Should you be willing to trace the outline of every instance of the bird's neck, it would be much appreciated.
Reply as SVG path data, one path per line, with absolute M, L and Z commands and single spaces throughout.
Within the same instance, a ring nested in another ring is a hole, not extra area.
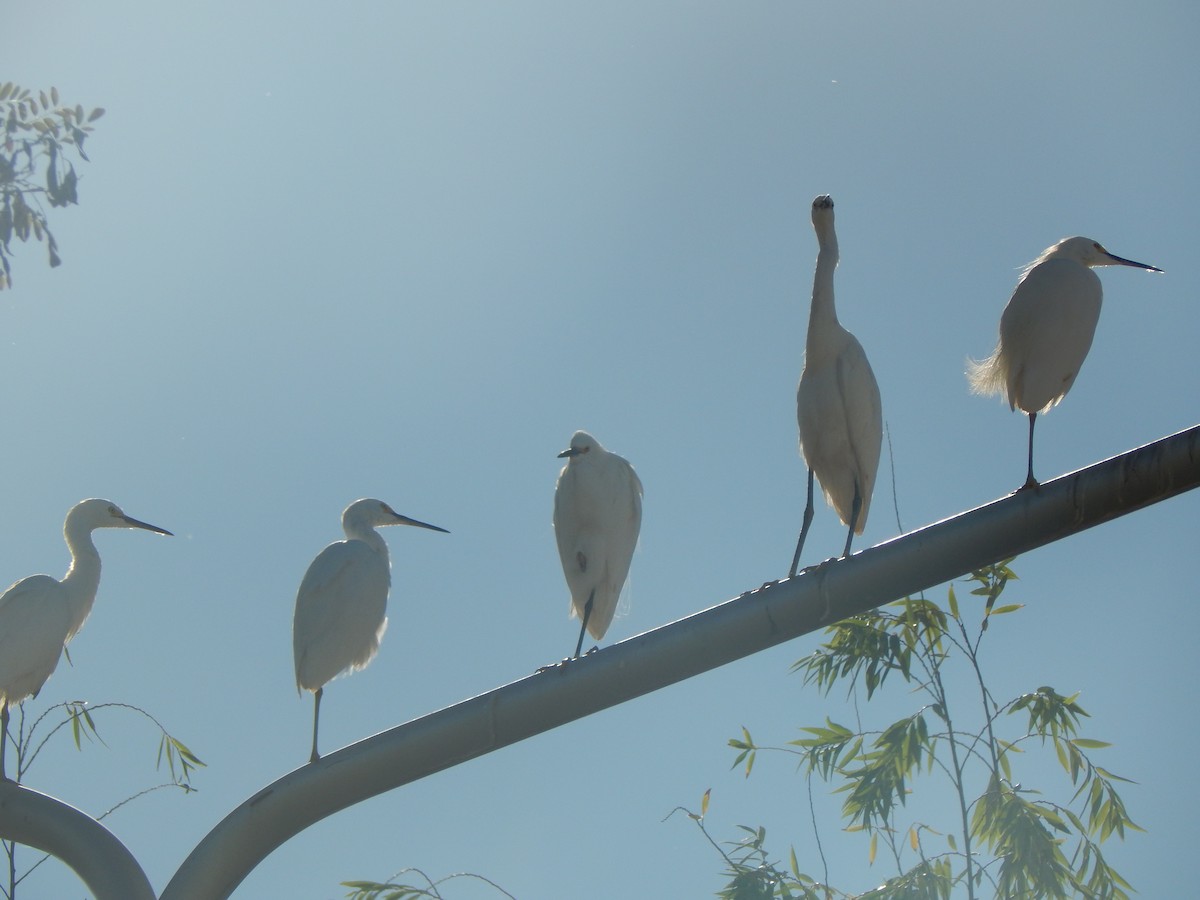
M 827 339 L 831 329 L 840 328 L 836 313 L 834 295 L 834 274 L 838 261 L 838 253 L 836 239 L 831 236 L 822 240 L 815 270 L 806 349 L 808 353 L 820 352 L 821 347 L 813 345 Z
M 72 557 L 68 570 L 61 583 L 67 590 L 71 620 L 69 634 L 74 636 L 89 614 L 97 592 L 101 573 L 101 559 L 92 540 L 90 531 L 78 532 L 66 531 L 65 538 Z
M 386 543 L 380 534 L 370 527 L 345 526 L 344 530 L 347 538 L 364 543 L 388 562 L 388 551 Z

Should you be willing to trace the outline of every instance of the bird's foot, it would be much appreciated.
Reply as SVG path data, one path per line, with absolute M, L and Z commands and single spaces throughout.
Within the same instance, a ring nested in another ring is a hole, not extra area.
M 835 557 L 830 557 L 820 562 L 809 565 L 800 569 L 797 573 L 789 577 L 791 578 L 804 576 L 817 571 L 829 565 L 839 562 L 843 558 Z
M 752 594 L 772 586 L 779 584 L 784 579 L 776 579 L 778 580 L 766 581 L 764 582 L 757 588 L 750 589 L 741 593 L 738 598 L 750 596 Z

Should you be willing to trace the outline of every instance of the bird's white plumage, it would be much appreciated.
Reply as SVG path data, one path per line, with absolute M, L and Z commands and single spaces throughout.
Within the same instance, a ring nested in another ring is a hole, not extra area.
M 1161 271 L 1155 267 L 1114 256 L 1089 237 L 1070 237 L 1049 247 L 1025 269 L 1001 317 L 998 342 L 991 356 L 981 361 L 968 360 L 967 377 L 974 393 L 1000 395 L 1014 408 L 1030 415 L 1027 486 L 1035 485 L 1032 461 L 1033 432 L 1036 416 L 1058 405 L 1072 387 L 1092 344 L 1102 307 L 1102 284 L 1092 267 L 1118 265 Z
M 390 562 L 387 544 L 374 528 L 391 525 L 412 525 L 441 532 L 445 530 L 401 515 L 382 501 L 368 498 L 355 501 L 344 509 L 341 522 L 347 539 L 330 544 L 319 553 L 308 568 L 297 593 L 293 629 L 295 671 L 298 689 L 315 691 L 341 673 L 364 668 L 376 654 L 387 623 L 386 609 L 390 583 Z
M 315 690 L 341 674 L 363 668 L 375 656 L 387 625 L 386 608 L 390 584 L 390 568 L 386 548 L 381 552 L 356 539 L 337 542 L 326 547 L 314 560 L 307 571 L 298 591 L 294 621 L 295 669 L 298 689 Z
M 342 513 L 342 526 L 347 539 L 330 544 L 319 553 L 308 568 L 297 593 L 293 625 L 294 664 L 297 688 L 314 692 L 314 722 L 311 760 L 316 762 L 320 700 L 324 685 L 339 675 L 361 669 L 375 657 L 387 625 L 386 610 L 390 584 L 390 561 L 386 543 L 374 528 L 391 525 L 409 525 L 444 532 L 442 528 L 399 515 L 385 502 L 370 498 L 354 501 Z
M 583 618 L 587 601 L 592 598 L 592 610 L 587 619 L 587 631 L 596 640 L 601 640 L 611 623 L 622 588 L 627 578 L 641 526 L 643 489 L 640 479 L 627 460 L 607 450 L 589 434 L 579 431 L 572 437 L 570 448 L 559 455 L 569 459 L 558 478 L 555 495 L 553 523 L 561 561 L 571 595 L 571 615 Z
M 854 531 L 860 535 L 866 525 L 881 451 L 882 416 L 880 392 L 871 366 L 859 341 L 838 322 L 834 301 L 833 274 L 839 259 L 832 200 L 825 194 L 813 201 L 812 220 L 819 244 L 803 370 L 797 391 L 797 414 L 802 455 L 822 487 L 826 499 L 846 525 L 850 525 L 856 489 L 861 503 Z
M 33 575 L 15 583 L 0 598 L 0 703 L 17 704 L 29 697 L 36 696 L 56 668 L 69 632 L 70 616 L 66 591 L 57 580 L 47 575 Z
M 168 535 L 168 531 L 127 516 L 111 500 L 89 499 L 76 504 L 68 513 L 64 523 L 64 537 L 71 554 L 71 563 L 65 576 L 60 580 L 47 575 L 34 575 L 18 581 L 0 596 L 0 703 L 12 705 L 38 693 L 57 666 L 64 644 L 78 632 L 91 611 L 100 580 L 101 560 L 91 537 L 93 531 L 100 528 L 138 528 Z

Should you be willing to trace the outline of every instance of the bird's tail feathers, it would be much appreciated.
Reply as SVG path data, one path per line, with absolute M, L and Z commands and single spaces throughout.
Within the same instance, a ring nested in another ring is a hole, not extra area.
M 982 361 L 971 359 L 967 360 L 966 374 L 972 393 L 986 395 L 1000 394 L 1003 399 L 1007 390 L 1007 374 L 1001 361 L 1000 348 L 998 347 L 991 355 Z

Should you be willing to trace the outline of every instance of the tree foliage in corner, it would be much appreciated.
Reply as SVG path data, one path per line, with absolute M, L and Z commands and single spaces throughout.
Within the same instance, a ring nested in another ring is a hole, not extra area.
M 27 243 L 31 237 L 46 244 L 50 267 L 61 265 L 56 242 L 47 222 L 46 207 L 63 207 L 78 203 L 77 176 L 71 156 L 76 154 L 86 162 L 85 139 L 93 130 L 92 123 L 105 113 L 102 107 L 86 112 L 81 105 L 69 106 L 61 103 L 57 89 L 35 93 L 11 82 L 0 84 L 0 122 L 3 128 L 3 142 L 0 148 L 0 291 L 12 285 L 11 259 L 13 237 Z
M 82 750 L 86 743 L 103 742 L 94 716 L 102 710 L 136 713 L 153 725 L 159 733 L 156 770 L 160 770 L 165 762 L 170 777 L 168 781 L 145 789 L 116 803 L 106 811 L 94 817 L 99 823 L 133 800 L 162 789 L 177 789 L 189 794 L 197 790 L 191 783 L 197 769 L 206 765 L 181 741 L 169 733 L 158 719 L 143 709 L 129 704 L 112 702 L 92 705 L 84 701 L 75 700 L 53 705 L 35 717 L 27 714 L 26 700 L 20 703 L 10 729 L 9 744 L 16 756 L 16 781 L 24 784 L 27 774 L 41 753 L 55 736 L 69 731 L 77 750 Z M 49 854 L 43 854 L 21 871 L 18 862 L 18 850 L 24 848 L 12 841 L 4 840 L 0 844 L 7 870 L 6 877 L 0 875 L 0 899 L 17 900 L 19 886 L 49 858 Z
M 982 625 L 967 626 L 951 585 L 946 609 L 923 598 L 911 598 L 838 623 L 827 630 L 828 641 L 792 668 L 826 695 L 836 685 L 846 686 L 852 698 L 870 700 L 891 680 L 921 702 L 910 715 L 876 730 L 831 721 L 801 729 L 805 735 L 783 747 L 759 747 L 746 729 L 730 743 L 748 777 L 761 750 L 792 754 L 809 777 L 837 784 L 845 830 L 868 837 L 867 860 L 873 865 L 881 848 L 892 872 L 864 894 L 832 888 L 814 812 L 815 852 L 802 869 L 793 847 L 786 868 L 767 852 L 765 830 L 741 826 L 747 835 L 727 851 L 712 841 L 701 814 L 690 814 L 724 859 L 729 883 L 717 896 L 731 900 L 786 898 L 948 899 L 952 896 L 1128 898 L 1129 883 L 1105 861 L 1100 845 L 1109 837 L 1140 829 L 1127 814 L 1115 785 L 1125 780 L 1092 762 L 1091 753 L 1108 745 L 1077 733 L 1085 712 L 1076 699 L 1044 686 L 999 704 L 984 681 L 981 648 L 990 618 L 1019 610 L 1019 605 L 993 606 L 1013 575 L 1007 561 L 974 572 L 972 593 L 986 600 Z M 1017 778 L 1026 749 L 1053 749 L 1072 796 L 1064 803 L 1052 801 Z M 922 776 L 940 776 L 952 789 L 953 804 L 945 823 L 901 822 L 916 782 Z M 802 870 L 818 863 L 825 869 L 819 879 Z

